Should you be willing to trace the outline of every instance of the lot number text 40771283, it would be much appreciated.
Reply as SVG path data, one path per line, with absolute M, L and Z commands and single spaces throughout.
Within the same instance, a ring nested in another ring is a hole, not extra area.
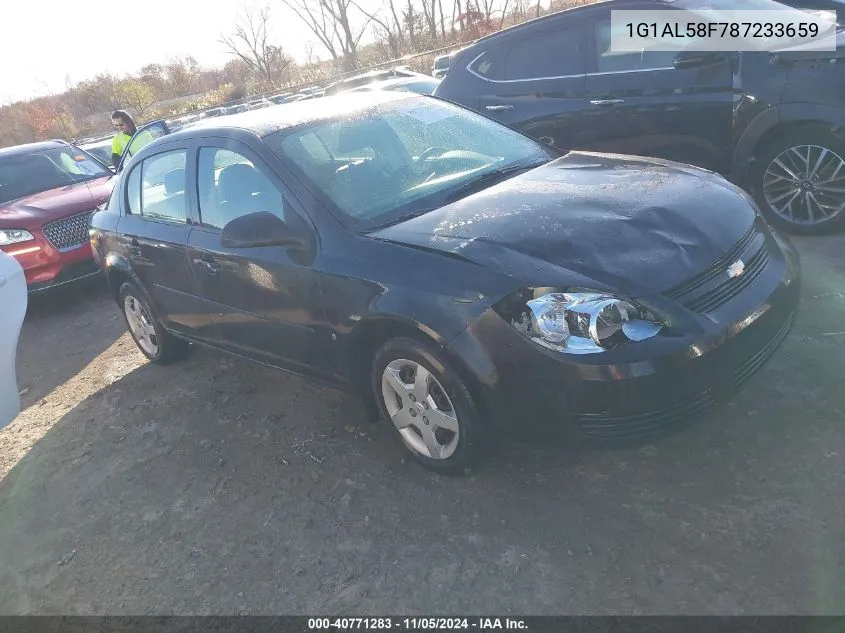
M 433 631 L 460 630 L 493 631 L 498 630 L 526 630 L 527 626 L 523 619 L 513 618 L 480 617 L 476 618 L 446 617 L 404 617 L 400 618 L 382 617 L 324 617 L 322 618 L 308 618 L 308 631 L 326 630 L 328 631 L 361 630 Z

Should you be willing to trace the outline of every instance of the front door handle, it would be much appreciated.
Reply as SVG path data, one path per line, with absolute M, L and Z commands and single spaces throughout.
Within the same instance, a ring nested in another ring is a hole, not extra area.
M 609 106 L 616 105 L 624 103 L 624 99 L 617 99 L 600 99 L 590 100 L 590 104 L 600 106 Z
M 505 104 L 498 105 L 489 105 L 485 107 L 489 111 L 495 111 L 493 112 L 509 110 L 513 109 L 513 105 Z
M 219 270 L 219 266 L 213 262 L 205 259 L 200 258 L 196 258 L 192 260 L 194 264 L 203 268 L 208 274 L 212 275 L 216 275 Z
M 131 256 L 140 257 L 142 252 L 139 241 L 135 237 L 130 241 L 130 245 L 127 250 L 128 250 Z

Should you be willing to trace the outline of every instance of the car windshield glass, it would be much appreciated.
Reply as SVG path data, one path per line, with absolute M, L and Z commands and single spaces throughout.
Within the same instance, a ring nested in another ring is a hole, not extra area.
M 456 192 L 474 193 L 479 189 L 467 186 L 476 179 L 487 187 L 518 172 L 511 168 L 528 168 L 550 161 L 555 155 L 544 146 L 483 116 L 436 99 L 415 96 L 378 106 L 345 118 L 326 121 L 268 135 L 264 140 L 273 152 L 291 169 L 308 182 L 315 193 L 341 221 L 357 230 L 373 230 L 454 201 Z
M 30 195 L 106 176 L 113 174 L 90 156 L 71 147 L 58 147 L 49 149 L 11 155 L 6 157 L 0 157 L 0 203 L 6 203 Z

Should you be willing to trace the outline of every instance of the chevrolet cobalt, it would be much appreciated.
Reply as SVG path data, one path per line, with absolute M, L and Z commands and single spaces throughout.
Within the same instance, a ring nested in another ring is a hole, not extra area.
M 663 160 L 582 152 L 559 153 L 483 116 L 431 97 L 391 92 L 353 93 L 211 120 L 155 140 L 130 160 L 106 208 L 92 218 L 90 239 L 133 338 L 149 360 L 163 364 L 180 358 L 191 342 L 360 392 L 414 459 L 436 472 L 460 473 L 485 452 L 490 438 L 531 425 L 558 425 L 579 441 L 638 438 L 696 419 L 733 397 L 775 352 L 790 330 L 798 306 L 799 262 L 789 241 L 766 226 L 750 196 L 712 172 Z

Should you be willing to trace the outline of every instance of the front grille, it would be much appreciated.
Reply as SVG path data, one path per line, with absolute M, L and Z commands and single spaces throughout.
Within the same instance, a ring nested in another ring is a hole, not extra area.
M 637 414 L 622 416 L 613 416 L 606 413 L 582 414 L 578 416 L 579 425 L 584 436 L 593 439 L 630 439 L 655 433 L 664 428 L 691 421 L 710 410 L 716 404 L 712 393 L 709 389 L 687 399 L 672 404 L 658 410 Z
M 734 381 L 737 391 L 741 390 L 763 367 L 771 357 L 786 337 L 790 330 L 796 313 L 792 313 L 775 335 L 765 346 L 737 367 L 734 372 Z
M 766 268 L 769 262 L 769 254 L 765 239 L 760 240 L 760 244 L 754 249 L 755 243 L 762 234 L 755 223 L 732 249 L 703 272 L 664 293 L 668 298 L 676 300 L 692 311 L 705 314 L 716 311 L 741 293 L 753 283 Z M 738 277 L 730 277 L 727 272 L 729 266 L 747 254 L 751 251 L 750 259 L 745 259 L 745 270 Z
M 77 247 L 89 241 L 89 221 L 94 211 L 89 211 L 62 219 L 45 225 L 43 231 L 45 236 L 52 246 L 59 250 L 65 250 Z

